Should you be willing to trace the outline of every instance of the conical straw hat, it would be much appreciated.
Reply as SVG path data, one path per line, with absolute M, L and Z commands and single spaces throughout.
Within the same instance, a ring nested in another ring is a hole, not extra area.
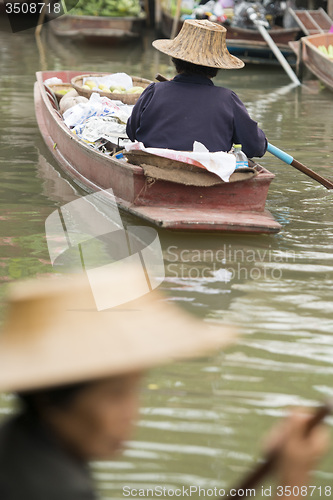
M 191 19 L 185 21 L 179 34 L 173 40 L 163 39 L 154 41 L 153 46 L 160 51 L 168 55 L 194 64 L 223 69 L 241 69 L 244 65 L 243 61 L 230 54 L 227 48 L 226 41 L 226 28 L 221 25 L 205 20 L 195 20 Z
M 10 294 L 7 319 L 0 335 L 0 391 L 20 391 L 44 388 L 144 370 L 173 360 L 201 356 L 231 343 L 235 335 L 230 327 L 209 325 L 189 315 L 170 303 L 156 290 L 124 305 L 101 311 L 97 311 L 89 282 L 85 274 L 67 277 L 42 279 L 15 284 Z M 116 297 L 126 292 L 129 282 L 136 286 L 142 278 L 142 269 L 129 267 L 118 272 L 114 271 L 112 277 L 113 289 L 110 294 Z M 98 293 L 110 293 L 110 281 L 107 277 L 100 279 Z

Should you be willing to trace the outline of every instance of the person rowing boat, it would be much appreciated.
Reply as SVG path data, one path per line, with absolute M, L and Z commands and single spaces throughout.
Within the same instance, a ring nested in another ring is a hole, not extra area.
M 93 294 L 86 276 L 70 278 L 40 280 L 17 285 L 12 290 L 7 319 L 0 338 L 0 391 L 17 393 L 22 406 L 17 415 L 12 416 L 0 427 L 0 500 L 96 500 L 96 495 L 87 465 L 91 460 L 116 458 L 131 435 L 139 407 L 140 381 L 147 370 L 166 362 L 203 355 L 214 349 L 225 347 L 234 340 L 234 333 L 230 328 L 219 325 L 212 328 L 182 312 L 151 291 L 146 296 L 121 306 L 100 312 L 96 310 Z M 278 497 L 293 499 L 293 488 L 308 484 L 310 472 L 329 445 L 326 430 L 321 425 L 305 433 L 310 417 L 298 412 L 274 430 L 267 443 L 267 449 L 280 449 L 275 472 L 286 494 Z M 112 289 L 108 273 L 94 280 L 94 292 L 113 298 L 124 297 L 128 286 L 137 287 L 142 285 L 142 269 L 129 267 L 112 275 Z
M 201 142 L 211 152 L 231 150 L 233 144 L 242 144 L 243 150 L 248 157 L 260 157 L 265 154 L 267 147 L 267 140 L 264 133 L 250 116 L 241 100 L 232 90 L 214 85 L 212 78 L 216 76 L 219 69 L 239 69 L 245 66 L 243 62 L 229 53 L 226 44 L 226 29 L 221 25 L 205 20 L 186 20 L 178 36 L 173 40 L 155 40 L 152 45 L 158 50 L 170 56 L 176 68 L 177 74 L 171 81 L 150 84 L 142 94 L 134 107 L 132 114 L 127 124 L 127 134 L 132 141 L 136 140 L 143 143 L 145 147 L 167 148 L 177 150 L 192 150 L 194 141 Z

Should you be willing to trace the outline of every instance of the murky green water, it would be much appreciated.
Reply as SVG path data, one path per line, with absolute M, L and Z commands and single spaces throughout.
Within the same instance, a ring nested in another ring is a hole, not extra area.
M 154 371 L 148 377 L 143 388 L 143 407 L 136 437 L 120 461 L 95 464 L 97 482 L 105 498 L 122 498 L 122 487 L 184 486 L 221 487 L 234 484 L 259 454 L 261 437 L 290 406 L 311 405 L 333 394 L 333 313 L 332 296 L 333 274 L 333 221 L 332 194 L 321 186 L 267 154 L 260 162 L 277 175 L 269 191 L 267 206 L 284 228 L 276 236 L 189 236 L 160 233 L 168 276 L 162 286 L 175 301 L 209 321 L 228 322 L 240 326 L 241 338 L 233 348 L 204 360 L 181 363 Z M 149 36 L 134 46 L 95 49 L 57 40 L 45 28 L 42 38 L 43 52 L 39 53 L 32 33 L 10 34 L 0 30 L 0 54 L 1 206 L 0 261 L 3 299 L 7 282 L 20 278 L 52 272 L 45 240 L 44 221 L 52 211 L 77 196 L 75 189 L 59 173 L 57 165 L 44 144 L 35 121 L 32 95 L 35 71 L 42 69 L 76 69 L 92 71 L 123 71 L 152 79 L 157 71 L 171 77 L 172 71 L 168 59 L 152 50 Z M 322 175 L 333 176 L 333 94 L 314 85 L 307 89 L 287 91 L 288 79 L 280 69 L 248 67 L 241 72 L 221 72 L 217 79 L 219 84 L 233 88 L 245 102 L 253 117 L 258 120 L 272 143 L 293 153 L 298 160 L 318 170 Z M 313 484 L 333 486 L 333 450 L 315 473 Z M 2 396 L 0 407 L 2 414 L 10 412 L 11 398 Z

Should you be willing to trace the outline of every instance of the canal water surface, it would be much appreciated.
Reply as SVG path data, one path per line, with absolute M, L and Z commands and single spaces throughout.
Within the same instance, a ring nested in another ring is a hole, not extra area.
M 282 232 L 272 236 L 225 236 L 161 234 L 167 277 L 161 286 L 170 299 L 208 322 L 229 323 L 239 326 L 240 336 L 236 344 L 226 351 L 201 360 L 179 363 L 152 371 L 143 383 L 141 412 L 136 433 L 121 459 L 93 464 L 97 484 L 103 498 L 123 498 L 123 488 L 182 487 L 221 488 L 234 485 L 260 455 L 262 438 L 271 426 L 295 406 L 312 406 L 333 395 L 333 194 L 304 175 L 267 154 L 260 162 L 276 175 L 269 192 L 267 206 L 282 226 Z M 52 273 L 45 237 L 44 223 L 50 212 L 81 195 L 62 174 L 41 138 L 34 115 L 33 88 L 36 71 L 70 69 L 110 72 L 123 71 L 151 79 L 158 72 L 170 77 L 173 73 L 169 60 L 151 47 L 152 33 L 138 43 L 110 48 L 82 46 L 54 38 L 47 28 L 43 29 L 39 50 L 32 32 L 13 34 L 6 31 L 3 19 L 0 34 L 0 120 L 1 142 L 0 167 L 0 221 L 1 318 L 4 311 L 4 297 L 9 281 Z M 242 71 L 221 71 L 215 83 L 231 88 L 241 97 L 272 143 L 290 152 L 300 161 L 333 179 L 333 94 L 313 83 L 301 89 L 290 89 L 288 78 L 280 68 L 248 66 Z M 318 488 L 314 498 L 319 498 L 319 487 L 333 486 L 333 450 L 315 471 L 313 482 Z M 13 397 L 3 395 L 0 400 L 1 419 L 13 411 Z M 199 493 L 192 493 L 192 498 L 199 498 Z

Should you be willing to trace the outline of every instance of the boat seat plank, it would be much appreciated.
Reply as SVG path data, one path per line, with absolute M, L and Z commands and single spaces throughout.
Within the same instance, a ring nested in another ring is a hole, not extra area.
M 174 182 L 179 184 L 206 187 L 220 184 L 224 184 L 224 181 L 214 173 L 208 171 L 201 167 L 176 160 L 173 160 L 142 151 L 130 151 L 123 153 L 129 162 L 142 167 L 146 176 L 150 178 Z M 249 180 L 258 174 L 253 165 L 248 168 L 239 169 L 231 175 L 229 181 L 234 182 Z

